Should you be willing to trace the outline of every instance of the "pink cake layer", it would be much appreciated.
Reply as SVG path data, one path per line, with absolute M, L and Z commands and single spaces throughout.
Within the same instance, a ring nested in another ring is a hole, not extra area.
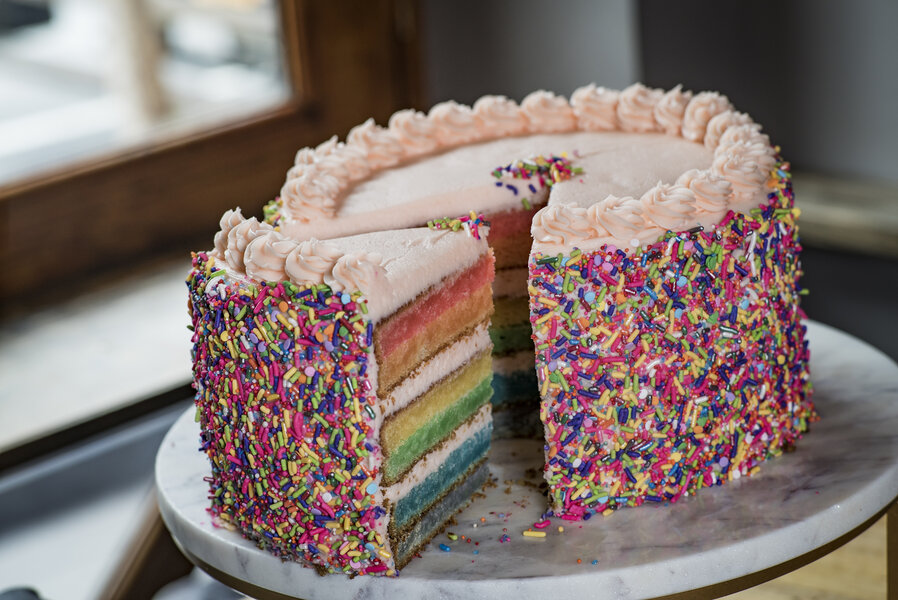
M 490 284 L 493 278 L 494 260 L 492 254 L 488 252 L 473 265 L 442 285 L 432 288 L 377 327 L 375 331 L 376 349 L 381 370 L 380 374 L 379 387 L 382 391 L 388 390 L 410 370 L 434 354 L 444 345 L 488 318 L 492 308 Z M 446 318 L 452 313 L 459 313 L 450 318 Z

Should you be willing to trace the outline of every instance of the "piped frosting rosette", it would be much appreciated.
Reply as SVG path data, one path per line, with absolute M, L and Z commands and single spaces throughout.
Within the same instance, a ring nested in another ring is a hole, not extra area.
M 330 243 L 313 239 L 297 242 L 277 232 L 269 225 L 259 222 L 254 218 L 244 219 L 239 209 L 224 212 L 220 222 L 221 230 L 215 235 L 215 247 L 209 254 L 222 261 L 234 278 L 239 279 L 244 277 L 257 281 L 277 282 L 287 280 L 299 286 L 327 284 L 335 291 L 359 291 L 364 294 L 374 292 L 376 288 L 386 285 L 386 275 L 382 257 L 374 253 L 363 252 L 346 254 Z

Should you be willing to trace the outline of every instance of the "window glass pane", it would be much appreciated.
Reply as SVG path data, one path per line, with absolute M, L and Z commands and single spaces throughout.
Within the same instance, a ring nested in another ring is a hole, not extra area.
M 135 147 L 173 139 L 271 109 L 287 100 L 289 90 L 284 73 L 278 7 L 275 0 L 0 0 L 0 129 L 0 185 L 30 175 Z

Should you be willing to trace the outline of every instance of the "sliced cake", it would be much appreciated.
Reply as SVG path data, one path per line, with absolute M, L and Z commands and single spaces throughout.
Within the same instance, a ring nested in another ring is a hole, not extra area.
M 487 330 L 492 307 L 493 257 L 483 238 L 469 233 L 421 229 L 367 234 L 326 241 L 293 242 L 266 225 L 230 210 L 225 216 L 213 252 L 196 254 L 189 282 L 193 329 L 197 416 L 203 432 L 203 447 L 210 460 L 212 513 L 273 553 L 308 562 L 323 571 L 394 575 L 488 479 L 485 462 L 491 435 L 491 344 Z
M 570 520 L 646 502 L 665 502 L 755 472 L 762 460 L 791 448 L 816 416 L 810 398 L 808 352 L 799 304 L 800 251 L 788 167 L 757 124 L 715 92 L 662 91 L 635 84 L 620 92 L 586 85 L 568 99 L 539 90 L 518 104 L 503 97 L 486 96 L 470 107 L 445 101 L 426 114 L 400 110 L 384 128 L 370 120 L 350 131 L 345 143 L 332 140 L 299 151 L 278 199 L 267 206 L 264 224 L 227 213 L 212 253 L 198 255 L 191 281 L 199 413 L 212 466 L 213 511 L 280 555 L 301 558 L 332 572 L 394 573 L 484 481 L 491 411 L 503 436 L 544 435 L 551 512 Z M 488 250 L 480 239 L 480 212 L 491 221 Z

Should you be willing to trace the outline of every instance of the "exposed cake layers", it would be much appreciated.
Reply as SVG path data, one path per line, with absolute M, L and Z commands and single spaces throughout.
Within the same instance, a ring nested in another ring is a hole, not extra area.
M 541 414 L 546 436 L 546 478 L 550 487 L 550 507 L 555 514 L 572 518 L 649 502 L 676 501 L 680 496 L 755 472 L 762 461 L 791 448 L 815 416 L 809 397 L 808 349 L 798 304 L 799 246 L 788 167 L 780 164 L 772 174 L 776 180 L 767 203 L 746 215 L 729 212 L 717 227 L 664 234 L 657 242 L 626 252 L 608 244 L 587 252 L 576 248 L 553 255 L 535 250 L 531 256 L 530 313 L 537 348 L 536 363 L 542 397 Z
M 550 200 L 559 221 L 580 221 L 587 208 L 609 195 L 635 198 L 634 203 L 617 203 L 609 213 L 613 235 L 620 247 L 631 247 L 635 232 L 641 245 L 654 240 L 676 220 L 663 213 L 672 211 L 679 220 L 711 226 L 730 208 L 749 210 L 765 197 L 753 198 L 752 181 L 745 180 L 737 197 L 728 193 L 670 202 L 668 189 L 688 170 L 699 174 L 695 188 L 713 190 L 726 168 L 742 176 L 750 161 L 765 160 L 766 139 L 747 116 L 733 111 L 727 99 L 709 92 L 694 96 L 677 88 L 665 93 L 636 84 L 622 92 L 587 86 L 576 91 L 570 101 L 543 91 L 530 94 L 520 106 L 503 97 L 485 96 L 471 108 L 452 102 L 440 103 L 427 114 L 400 110 L 385 129 L 369 121 L 351 131 L 344 145 L 333 138 L 316 148 L 299 151 L 278 199 L 266 210 L 269 220 L 293 238 L 331 237 L 388 228 L 422 225 L 431 220 L 472 210 L 486 214 L 492 225 L 490 239 L 496 257 L 497 277 L 494 294 L 498 298 L 494 332 L 497 357 L 532 349 L 532 343 L 520 334 L 527 329 L 524 314 L 526 268 L 532 216 Z M 536 407 L 537 395 L 505 397 L 507 387 L 496 378 L 494 401 L 497 409 L 528 401 Z M 639 199 L 650 192 L 662 196 L 662 211 L 644 211 Z M 534 380 L 533 369 L 523 366 L 512 378 Z M 499 428 L 519 435 L 528 432 L 526 425 L 520 429 Z M 512 427 L 519 420 L 509 416 Z
M 492 429 L 490 405 L 491 345 L 487 331 L 491 307 L 492 256 L 484 241 L 462 233 L 421 230 L 371 234 L 321 243 L 298 243 L 233 214 L 226 214 L 215 252 L 196 254 L 189 284 L 194 333 L 194 371 L 204 448 L 212 466 L 210 485 L 213 513 L 273 553 L 308 562 L 323 571 L 394 575 L 486 481 L 484 465 Z M 251 227 L 261 233 L 246 244 L 244 235 Z

